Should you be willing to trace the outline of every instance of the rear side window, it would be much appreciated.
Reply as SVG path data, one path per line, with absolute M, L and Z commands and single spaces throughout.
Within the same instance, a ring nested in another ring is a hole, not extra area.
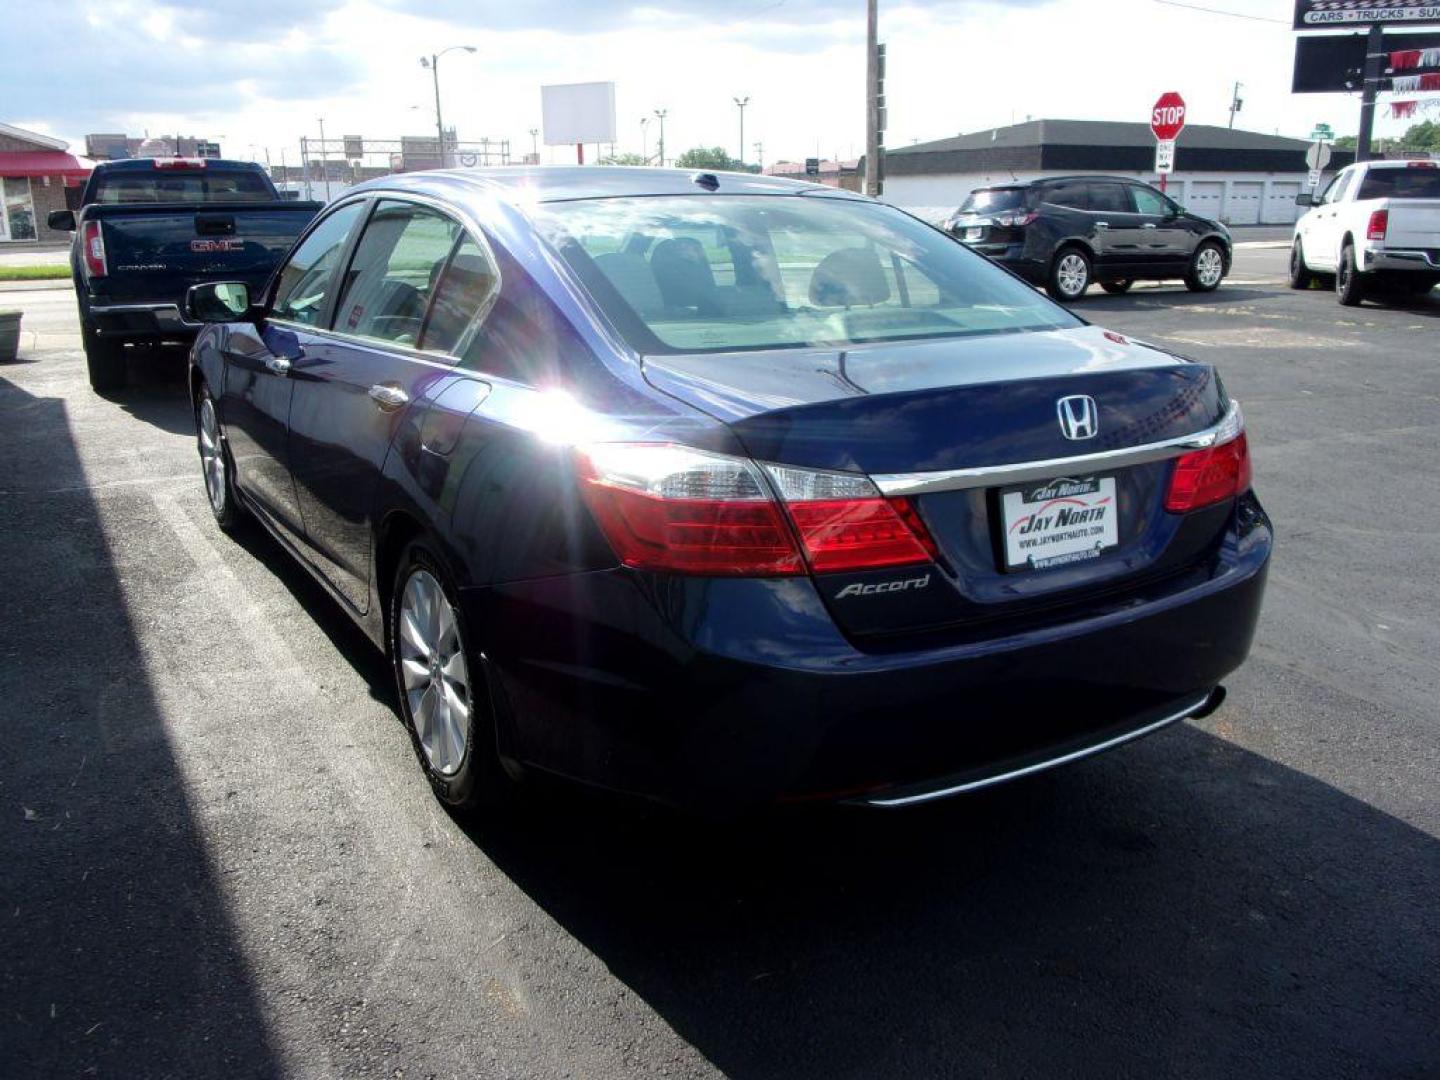
M 973 192 L 968 196 L 961 208 L 962 213 L 996 213 L 1025 208 L 1030 188 L 1004 188 L 982 189 Z
M 1099 213 L 1134 213 L 1133 207 L 1125 186 L 1118 183 L 1101 183 L 1090 183 L 1090 210 Z
M 1357 193 L 1357 200 L 1387 198 L 1440 198 L 1440 169 L 1420 167 L 1369 169 Z
M 152 203 L 271 202 L 273 197 L 261 176 L 252 172 L 203 169 L 192 170 L 170 170 L 150 174 L 139 172 L 122 172 L 103 174 L 97 183 L 94 201 L 103 204 Z
M 368 222 L 345 275 L 345 284 L 333 323 L 335 331 L 418 348 L 430 297 L 461 232 L 459 224 L 437 211 L 416 204 L 387 200 L 380 202 Z
M 311 326 L 318 325 L 333 289 L 336 272 L 350 236 L 364 209 L 364 202 L 354 202 L 338 208 L 320 221 L 290 257 L 280 274 L 272 314 L 276 318 Z
M 1057 206 L 1080 210 L 1088 210 L 1090 206 L 1089 186 L 1083 182 L 1062 182 L 1054 185 L 1048 189 L 1044 201 Z
M 429 310 L 422 328 L 420 343 L 422 349 L 449 353 L 457 350 L 467 329 L 488 311 L 498 293 L 499 279 L 495 266 L 486 250 L 468 235 L 463 235 L 434 289 Z

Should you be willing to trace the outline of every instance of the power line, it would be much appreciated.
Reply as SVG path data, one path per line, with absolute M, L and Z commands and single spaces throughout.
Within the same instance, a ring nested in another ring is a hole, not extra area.
M 1204 13 L 1282 25 L 1289 27 L 1291 23 L 1286 20 L 1277 19 L 1272 17 L 1260 16 L 1184 3 L 1177 0 L 1153 0 L 1159 4 L 1180 8 Z

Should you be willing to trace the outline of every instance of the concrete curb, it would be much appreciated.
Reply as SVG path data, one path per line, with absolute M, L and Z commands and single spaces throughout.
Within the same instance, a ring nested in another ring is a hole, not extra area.
M 72 289 L 72 279 L 66 278 L 26 280 L 20 281 L 0 281 L 0 292 L 21 292 Z

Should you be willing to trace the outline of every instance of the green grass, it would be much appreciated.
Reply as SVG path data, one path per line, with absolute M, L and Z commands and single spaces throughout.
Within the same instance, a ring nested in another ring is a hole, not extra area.
M 0 266 L 0 281 L 52 280 L 57 279 L 69 279 L 72 273 L 68 264 L 55 265 L 23 266 Z

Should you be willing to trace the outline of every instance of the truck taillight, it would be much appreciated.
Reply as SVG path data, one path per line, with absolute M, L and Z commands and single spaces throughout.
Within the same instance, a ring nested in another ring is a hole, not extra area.
M 1367 232 L 1367 240 L 1385 240 L 1388 229 L 1388 210 L 1383 209 L 1372 212 L 1370 217 Z
M 633 568 L 703 576 L 777 577 L 803 575 L 807 565 L 816 573 L 874 569 L 933 561 L 934 545 L 913 507 L 885 499 L 865 476 L 768 465 L 769 485 L 754 461 L 666 444 L 596 444 L 576 450 L 582 496 L 622 562 Z
M 1250 489 L 1252 482 L 1252 469 L 1242 415 L 1238 406 L 1232 404 L 1232 413 L 1214 446 L 1186 454 L 1176 460 L 1166 495 L 1165 509 L 1172 513 L 1183 513 L 1204 508 L 1239 496 Z
M 197 157 L 174 157 L 170 158 L 157 158 L 153 160 L 153 168 L 168 170 L 181 170 L 204 169 L 207 164 L 206 159 Z
M 81 238 L 83 258 L 87 276 L 93 278 L 106 276 L 107 271 L 104 243 L 100 221 L 89 221 L 84 224 Z

